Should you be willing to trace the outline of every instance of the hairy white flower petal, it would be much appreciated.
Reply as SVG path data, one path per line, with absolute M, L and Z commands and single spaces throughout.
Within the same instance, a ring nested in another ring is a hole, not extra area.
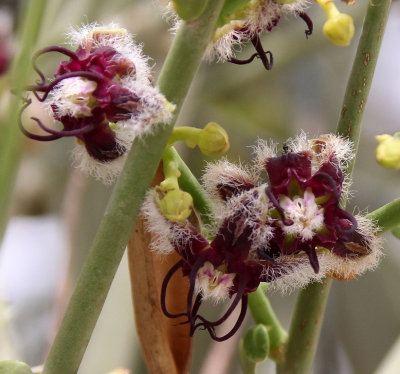
M 280 195 L 279 200 L 281 206 L 285 214 L 285 218 L 291 220 L 294 224 L 287 226 L 283 226 L 282 228 L 285 233 L 292 235 L 298 235 L 302 241 L 306 241 L 312 239 L 316 231 L 322 228 L 324 223 L 324 209 L 319 207 L 315 201 L 315 197 L 310 188 L 307 188 L 303 198 L 297 196 L 292 199 L 286 196 Z

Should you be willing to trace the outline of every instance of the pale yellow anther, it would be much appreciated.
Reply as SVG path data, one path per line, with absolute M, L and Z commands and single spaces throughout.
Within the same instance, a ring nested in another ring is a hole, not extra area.
M 391 169 L 400 169 L 400 131 L 392 136 L 387 134 L 379 135 L 376 138 L 378 142 L 378 145 L 376 149 L 376 159 L 379 164 L 386 168 Z
M 325 12 L 327 19 L 324 25 L 323 30 L 324 34 L 336 45 L 341 46 L 345 46 L 349 45 L 354 35 L 354 25 L 352 17 L 346 14 L 340 13 L 335 5 L 332 0 L 316 0 Z

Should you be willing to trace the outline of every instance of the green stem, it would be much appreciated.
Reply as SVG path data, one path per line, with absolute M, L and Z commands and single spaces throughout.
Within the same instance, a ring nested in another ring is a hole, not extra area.
M 367 218 L 371 219 L 376 222 L 376 224 L 381 228 L 379 233 L 383 233 L 387 231 L 391 230 L 400 225 L 400 198 L 399 198 L 383 206 L 368 214 Z
M 43 374 L 61 373 L 66 374 L 76 374 L 95 325 L 139 212 L 144 195 L 152 179 L 166 145 L 173 126 L 173 122 L 158 129 L 153 135 L 134 141 L 125 166 L 118 180 L 101 223 L 69 304 L 66 313 L 44 366 Z M 183 23 L 177 34 L 158 81 L 161 92 L 177 106 L 175 117 L 176 118 L 199 65 L 205 48 L 211 37 L 217 17 L 223 4 L 223 0 L 212 0 L 202 16 L 193 22 Z
M 284 346 L 287 340 L 288 336 L 275 314 L 269 301 L 265 294 L 265 284 L 258 287 L 256 291 L 248 295 L 248 305 L 254 319 L 257 324 L 262 324 L 268 327 L 268 331 L 270 342 L 270 352 L 269 357 L 278 362 L 282 360 L 284 351 Z
M 17 170 L 20 158 L 22 145 L 22 135 L 17 125 L 21 103 L 19 98 L 13 96 L 9 105 L 9 110 L 0 123 L 1 134 L 0 143 L 0 242 L 4 233 L 8 221 L 9 207 Z M 47 1 L 48 0 L 32 0 L 27 2 L 23 16 L 20 21 L 22 31 L 19 39 L 21 48 L 19 55 L 16 58 L 11 68 L 11 87 L 18 92 L 23 92 L 24 88 L 27 84 L 28 78 L 30 74 L 30 66 L 29 62 L 39 34 Z
M 181 189 L 191 194 L 193 199 L 194 205 L 197 211 L 200 215 L 201 219 L 204 224 L 213 224 L 214 220 L 213 216 L 213 212 L 210 200 L 202 187 L 196 178 L 184 162 L 180 157 L 178 153 L 174 147 L 170 147 L 166 149 L 164 154 L 175 161 L 178 164 L 181 175 L 178 180 Z
M 362 33 L 349 79 L 337 128 L 337 133 L 346 137 L 353 141 L 357 151 L 359 141 L 363 116 L 375 69 L 382 40 L 392 0 L 374 0 L 369 2 Z M 277 367 L 277 373 L 282 374 L 306 374 L 310 372 L 319 337 L 330 288 L 332 283 L 332 279 L 324 279 L 322 283 L 314 283 L 301 290 L 298 297 L 289 333 L 289 339 L 286 351 L 285 361 Z M 354 164 L 354 160 L 349 166 L 347 172 L 351 176 Z
M 337 133 L 351 139 L 354 143 L 355 150 L 357 150 L 359 141 L 363 117 L 376 66 L 383 37 L 392 1 L 390 0 L 372 0 L 369 3 L 362 33 L 347 86 L 341 111 L 337 127 Z M 353 166 L 355 159 L 349 167 L 349 172 L 353 171 Z
M 167 152 L 170 147 L 167 147 L 163 154 L 162 158 L 163 164 L 164 180 L 160 186 L 162 191 L 166 192 L 170 190 L 179 190 L 178 178 L 181 174 L 178 164 L 174 159 L 174 158 L 170 156 L 170 152 Z
M 178 141 L 184 141 L 187 146 L 191 148 L 194 148 L 199 142 L 199 137 L 202 130 L 197 128 L 191 127 L 181 126 L 183 127 L 177 127 L 173 129 L 171 136 L 169 140 L 169 144 L 172 145 Z

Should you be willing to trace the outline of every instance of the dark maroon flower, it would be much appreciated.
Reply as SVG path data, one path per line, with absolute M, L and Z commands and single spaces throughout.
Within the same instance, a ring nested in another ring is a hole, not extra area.
M 257 169 L 266 168 L 270 184 L 256 184 L 257 176 L 251 174 L 255 168 L 244 170 L 223 160 L 207 168 L 205 179 L 206 187 L 218 204 L 220 223 L 212 240 L 208 240 L 189 223 L 179 223 L 166 220 L 154 204 L 153 194 L 149 194 L 143 209 L 150 230 L 163 236 L 154 248 L 169 248 L 177 251 L 181 259 L 168 273 L 164 280 L 161 295 L 161 303 L 164 313 L 171 318 L 185 317 L 184 323 L 190 323 L 192 335 L 198 328 L 207 330 L 212 338 L 218 341 L 226 340 L 234 334 L 240 326 L 246 313 L 247 295 L 256 290 L 262 281 L 284 290 L 304 285 L 329 275 L 339 279 L 349 279 L 376 265 L 381 256 L 380 241 L 374 233 L 375 228 L 372 222 L 361 216 L 355 217 L 339 206 L 345 179 L 342 169 L 351 154 L 351 143 L 334 135 L 326 135 L 308 142 L 303 136 L 293 141 L 279 157 L 275 155 L 272 148 L 265 144 L 258 147 Z M 166 290 L 173 274 L 180 269 L 189 280 L 190 284 L 186 310 L 172 315 L 166 308 Z M 216 321 L 210 321 L 198 313 L 204 300 L 210 299 L 217 300 L 232 298 L 231 304 L 225 314 Z M 215 328 L 225 321 L 241 301 L 241 311 L 235 324 L 225 336 L 217 336 Z
M 75 52 L 65 48 L 53 46 L 41 50 L 34 56 L 33 65 L 40 78 L 38 83 L 28 88 L 38 100 L 48 106 L 54 118 L 62 124 L 62 131 L 46 127 L 39 118 L 32 118 L 47 135 L 39 135 L 26 130 L 20 121 L 21 131 L 32 140 L 49 141 L 68 136 L 75 136 L 93 161 L 76 159 L 84 157 L 82 151 L 75 158 L 80 166 L 104 181 L 111 181 L 123 167 L 115 163 L 128 151 L 133 139 L 147 131 L 151 131 L 151 125 L 168 121 L 174 108 L 151 84 L 151 79 L 145 56 L 142 56 L 140 47 L 136 46 L 129 35 L 124 29 L 91 26 L 73 34 L 73 39 L 78 46 Z M 61 54 L 68 58 L 59 64 L 53 80 L 47 81 L 44 75 L 37 66 L 36 61 L 40 56 L 53 52 Z M 115 171 L 111 167 L 100 169 L 112 161 Z M 30 99 L 24 107 L 30 104 Z

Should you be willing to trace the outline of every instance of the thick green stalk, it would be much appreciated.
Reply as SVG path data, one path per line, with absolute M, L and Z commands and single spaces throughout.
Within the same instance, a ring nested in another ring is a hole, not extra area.
M 262 284 L 256 291 L 248 295 L 248 305 L 256 324 L 262 324 L 268 327 L 268 331 L 270 342 L 270 350 L 269 357 L 278 362 L 282 360 L 284 351 L 284 347 L 288 336 L 275 314 L 269 301 L 265 294 L 265 288 Z
M 392 1 L 390 0 L 370 0 L 363 28 L 351 73 L 348 82 L 340 115 L 337 127 L 337 133 L 351 139 L 354 143 L 355 150 L 357 149 L 359 141 L 363 117 L 376 66 L 383 37 Z M 354 166 L 350 164 L 349 171 L 351 172 Z
M 1 120 L 0 126 L 1 130 L 0 147 L 0 239 L 1 242 L 8 219 L 9 207 L 17 170 L 21 153 L 22 141 L 22 135 L 17 125 L 21 101 L 18 97 L 12 96 L 7 112 Z M 28 78 L 31 70 L 30 65 L 31 55 L 40 31 L 47 0 L 30 0 L 26 5 L 24 14 L 20 21 L 20 26 L 22 30 L 19 40 L 20 46 L 20 53 L 16 58 L 11 68 L 11 87 L 18 92 L 22 92 L 27 83 Z
M 115 187 L 104 216 L 94 240 L 93 244 L 76 286 L 65 315 L 52 347 L 45 363 L 43 374 L 76 374 L 95 325 L 139 212 L 144 195 L 153 177 L 173 127 L 173 122 L 160 128 L 154 134 L 134 142 L 123 171 Z M 177 116 L 202 57 L 206 45 L 211 37 L 216 20 L 224 0 L 212 0 L 202 16 L 193 22 L 183 23 L 177 34 L 162 70 L 158 82 L 161 92 L 177 106 L 175 116 Z
M 358 146 L 363 115 L 371 85 L 385 28 L 391 5 L 391 0 L 372 0 L 369 4 L 353 66 L 349 79 L 337 128 L 337 133 L 347 137 L 354 142 L 355 150 Z M 277 373 L 282 374 L 306 374 L 310 372 L 319 337 L 332 279 L 326 279 L 321 283 L 314 283 L 300 291 L 296 305 L 289 333 L 289 339 L 286 351 L 285 361 L 277 367 Z M 347 171 L 351 176 L 354 162 L 349 167 Z
M 382 233 L 394 229 L 400 225 L 400 198 L 399 198 L 383 206 L 368 214 L 367 217 L 373 220 L 377 225 L 380 229 L 380 233 Z

